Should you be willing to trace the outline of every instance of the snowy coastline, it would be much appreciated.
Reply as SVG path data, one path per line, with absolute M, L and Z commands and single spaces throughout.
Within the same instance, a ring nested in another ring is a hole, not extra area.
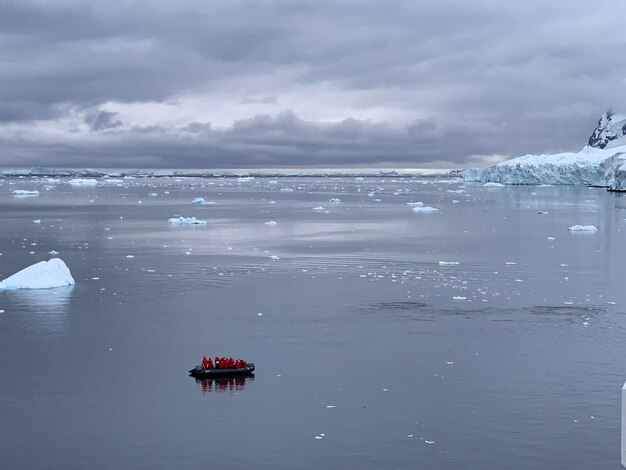
M 605 113 L 599 121 L 586 146 L 580 152 L 568 152 L 550 155 L 525 155 L 485 168 L 472 168 L 462 172 L 465 182 L 490 183 L 498 183 L 510 185 L 579 185 L 603 187 L 616 191 L 626 190 L 626 171 L 622 170 L 623 160 L 626 153 L 626 116 Z

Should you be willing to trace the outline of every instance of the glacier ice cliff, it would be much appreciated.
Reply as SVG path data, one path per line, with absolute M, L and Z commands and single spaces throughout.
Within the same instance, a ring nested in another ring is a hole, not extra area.
M 623 164 L 626 157 L 626 116 L 618 115 L 607 112 L 600 119 L 596 128 L 589 139 L 589 144 L 578 152 L 568 152 L 550 155 L 525 155 L 485 168 L 473 168 L 463 171 L 464 181 L 486 183 L 492 182 L 513 185 L 538 185 L 542 184 L 559 185 L 581 185 L 607 187 L 611 190 L 626 191 L 626 168 Z

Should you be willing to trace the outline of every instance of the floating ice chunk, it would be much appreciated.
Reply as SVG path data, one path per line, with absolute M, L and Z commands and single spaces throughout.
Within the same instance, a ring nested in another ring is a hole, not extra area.
M 332 203 L 337 204 L 342 202 L 341 199 L 337 198 L 333 198 L 329 199 L 329 202 Z
M 54 250 L 49 251 L 51 252 L 47 252 L 51 255 L 54 256 L 59 254 L 59 252 Z
M 126 258 L 129 259 L 133 259 L 136 257 L 133 255 L 127 255 Z
M 207 222 L 204 220 L 199 220 L 194 217 L 181 217 L 183 216 L 176 218 L 170 218 L 168 221 L 169 224 L 176 225 L 205 225 Z
M 270 259 L 274 260 L 276 261 L 280 259 L 279 256 L 273 255 L 269 257 L 271 258 Z
M 425 440 L 424 442 L 427 444 L 434 444 L 435 442 L 436 441 L 431 441 Z
M 281 188 L 280 191 L 283 192 L 292 192 L 295 190 L 291 188 Z
M 192 204 L 199 205 L 205 205 L 206 203 L 205 199 L 201 197 L 199 197 L 192 200 Z
M 412 208 L 412 211 L 416 213 L 434 213 L 439 211 L 439 209 L 432 207 L 428 206 L 424 206 L 422 207 L 418 206 Z
M 404 204 L 408 206 L 422 206 L 424 205 L 423 202 L 408 202 Z
M 580 232 L 595 232 L 599 230 L 593 225 L 573 225 L 568 228 L 569 231 Z
M 94 186 L 98 184 L 98 180 L 91 178 L 74 178 L 70 180 L 67 182 L 71 185 L 76 186 Z
M 463 193 L 466 191 L 462 189 L 458 189 L 456 190 L 447 190 L 448 193 L 459 193 L 457 194 Z
M 467 300 L 467 298 L 463 296 L 453 296 L 453 300 Z
M 9 277 L 0 283 L 0 289 L 42 289 L 69 286 L 76 284 L 67 266 L 60 258 L 53 258 L 48 261 L 41 261 L 24 269 Z
M 37 220 L 33 220 L 33 223 L 37 224 L 41 224 L 41 219 L 35 219 Z
M 447 266 L 457 265 L 461 264 L 457 261 L 440 261 L 437 263 L 441 266 Z
M 265 221 L 265 225 L 270 226 L 276 226 L 278 222 L 271 220 L 266 222 Z
M 505 185 L 501 183 L 493 182 L 488 182 L 484 184 L 483 183 L 483 187 L 504 187 Z
M 21 197 L 35 196 L 39 196 L 39 191 L 37 190 L 12 190 L 11 192 L 14 196 Z
M 313 210 L 316 211 L 324 211 L 325 209 L 324 207 L 320 206 L 316 207 L 314 207 Z

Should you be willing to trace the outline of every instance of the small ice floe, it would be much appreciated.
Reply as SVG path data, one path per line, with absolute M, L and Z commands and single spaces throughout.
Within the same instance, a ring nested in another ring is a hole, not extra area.
M 448 365 L 452 365 L 455 363 L 452 361 L 446 361 L 446 364 Z
M 505 265 L 517 265 L 517 262 L 507 261 L 506 260 Z
M 35 219 L 37 220 L 33 220 L 33 223 L 37 224 L 41 224 L 41 219 Z
M 336 408 L 336 405 L 326 405 L 326 408 L 329 409 Z
M 550 236 L 548 237 L 546 238 L 551 241 L 555 240 L 555 237 Z
M 258 311 L 257 316 L 263 316 L 263 313 L 259 312 Z
M 13 190 L 12 189 L 11 194 L 17 197 L 28 197 L 39 196 L 39 191 L 37 190 Z
M 295 190 L 292 188 L 282 188 L 281 187 L 280 192 L 292 192 Z
M 265 225 L 270 226 L 276 226 L 278 222 L 271 220 L 266 222 L 265 221 Z
M 275 261 L 280 260 L 279 256 L 273 255 L 272 256 L 271 254 L 270 259 L 275 260 Z
M 541 215 L 545 215 L 549 213 L 546 211 L 538 211 L 537 214 Z
M 338 204 L 342 202 L 341 199 L 337 198 L 333 198 L 329 199 L 329 202 L 334 204 Z
M 325 435 L 326 434 L 322 434 L 318 435 L 314 436 L 314 437 L 316 440 L 320 440 L 324 439 Z
M 419 201 L 417 202 L 409 202 L 405 203 L 405 205 L 410 206 L 422 206 L 424 205 L 423 202 L 419 202 Z
M 129 259 L 133 259 L 136 257 L 133 255 L 126 255 L 126 258 Z
M 201 220 L 197 219 L 194 217 L 181 217 L 183 216 L 176 218 L 170 218 L 168 221 L 169 224 L 176 225 L 204 225 L 207 223 L 205 220 Z
M 424 206 L 422 207 L 418 206 L 412 208 L 412 211 L 416 213 L 434 213 L 439 211 L 439 209 L 432 207 L 428 206 Z
M 454 193 L 458 194 L 463 193 L 466 191 L 462 189 L 458 189 L 456 190 L 447 190 L 448 193 Z
M 441 266 L 447 266 L 457 265 L 461 264 L 457 261 L 440 261 L 437 263 Z
M 593 225 L 573 225 L 568 228 L 568 231 L 577 232 L 595 232 L 599 230 Z
M 49 251 L 51 252 L 47 252 L 51 255 L 54 256 L 59 254 L 59 252 L 54 250 Z
M 98 180 L 91 178 L 75 178 L 68 181 L 69 184 L 75 186 L 94 186 L 98 184 Z
M 493 182 L 488 182 L 484 184 L 483 183 L 483 187 L 490 187 L 497 188 L 504 187 L 505 185 L 501 183 Z
M 453 296 L 453 300 L 467 300 L 467 298 L 463 296 Z
M 314 207 L 313 210 L 316 211 L 324 211 L 325 209 L 324 207 L 320 206 L 316 207 Z
M 434 444 L 435 442 L 436 441 L 432 441 L 426 440 L 424 441 L 425 443 L 431 445 L 429 444 Z
M 70 286 L 76 284 L 67 266 L 60 258 L 53 258 L 47 261 L 42 261 L 32 265 L 22 270 L 0 282 L 0 289 L 43 289 Z
M 206 203 L 205 199 L 201 197 L 198 197 L 192 200 L 192 204 L 197 205 L 205 205 Z

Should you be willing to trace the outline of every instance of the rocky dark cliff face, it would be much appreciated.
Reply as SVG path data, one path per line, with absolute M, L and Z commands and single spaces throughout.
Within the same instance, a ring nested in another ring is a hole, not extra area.
M 588 145 L 592 147 L 603 149 L 612 142 L 618 140 L 623 141 L 626 146 L 626 116 L 616 115 L 610 112 L 605 112 L 598 122 L 598 124 L 589 139 Z

